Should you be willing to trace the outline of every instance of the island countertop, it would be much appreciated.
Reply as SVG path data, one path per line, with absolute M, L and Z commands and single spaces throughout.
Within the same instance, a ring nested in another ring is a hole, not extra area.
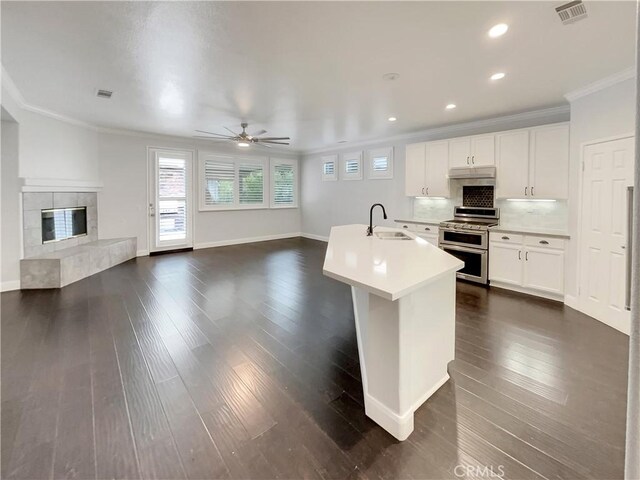
M 356 225 L 334 226 L 331 231 L 323 269 L 325 275 L 348 284 L 359 287 L 383 298 L 394 301 L 418 289 L 437 278 L 460 269 L 464 266 L 463 262 L 412 233 L 405 230 L 385 227 L 375 227 L 374 232 L 394 231 L 402 232 L 411 237 L 411 240 L 382 239 L 375 236 L 366 236 L 367 225 Z

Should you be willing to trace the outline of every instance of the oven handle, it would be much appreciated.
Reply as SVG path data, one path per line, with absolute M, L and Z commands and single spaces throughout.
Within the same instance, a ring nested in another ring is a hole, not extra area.
M 441 243 L 440 242 L 439 247 L 445 250 L 447 249 L 465 252 L 472 253 L 480 254 L 481 255 L 485 255 L 487 254 L 487 250 L 482 249 L 478 249 L 463 247 L 455 245 L 450 245 L 445 243 Z

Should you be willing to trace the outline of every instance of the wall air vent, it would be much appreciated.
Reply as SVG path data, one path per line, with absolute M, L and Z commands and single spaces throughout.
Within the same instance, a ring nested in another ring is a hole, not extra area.
M 583 19 L 587 17 L 587 13 L 586 8 L 582 1 L 583 0 L 576 0 L 560 6 L 555 9 L 564 25 L 571 24 Z
M 113 92 L 108 90 L 98 89 L 96 93 L 96 96 L 100 98 L 109 99 L 112 97 L 113 93 Z

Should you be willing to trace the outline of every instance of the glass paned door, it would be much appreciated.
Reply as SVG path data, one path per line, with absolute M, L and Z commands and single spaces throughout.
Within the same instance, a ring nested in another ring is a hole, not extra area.
M 187 151 L 175 151 L 155 149 L 150 150 L 150 194 L 149 209 L 151 237 L 150 251 L 158 251 L 170 249 L 192 247 L 191 189 L 192 153 Z

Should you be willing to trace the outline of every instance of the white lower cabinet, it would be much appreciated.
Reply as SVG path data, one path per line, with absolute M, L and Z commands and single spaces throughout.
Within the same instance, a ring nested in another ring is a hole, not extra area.
M 439 227 L 434 224 L 420 224 L 408 222 L 404 223 L 397 222 L 398 228 L 406 229 L 416 234 L 420 237 L 426 240 L 433 245 L 438 246 L 439 238 Z
M 498 232 L 490 232 L 489 262 L 489 279 L 491 284 L 550 298 L 561 299 L 564 293 L 564 240 L 558 238 L 533 235 L 507 234 Z

